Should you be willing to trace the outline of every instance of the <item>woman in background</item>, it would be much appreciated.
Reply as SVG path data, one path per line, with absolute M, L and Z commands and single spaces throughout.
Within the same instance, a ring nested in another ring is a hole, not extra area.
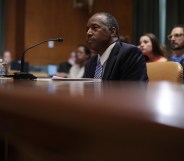
M 146 62 L 166 62 L 167 60 L 167 59 L 164 55 L 162 49 L 161 49 L 159 41 L 155 35 L 151 33 L 147 33 L 140 37 L 140 39 L 139 46 L 138 46 L 144 55 L 146 60 Z
M 87 46 L 80 44 L 82 45 L 78 45 L 76 51 L 75 50 L 76 56 L 75 65 L 74 65 L 70 68 L 69 73 L 57 73 L 53 75 L 57 76 L 71 78 L 82 78 L 84 74 L 85 66 L 85 65 L 87 61 L 90 57 L 91 52 L 89 48 Z

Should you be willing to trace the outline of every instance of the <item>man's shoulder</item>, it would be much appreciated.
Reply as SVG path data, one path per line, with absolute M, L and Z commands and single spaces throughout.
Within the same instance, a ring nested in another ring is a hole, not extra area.
M 128 50 L 137 50 L 138 51 L 139 50 L 138 47 L 132 44 L 124 43 L 125 42 L 120 42 L 121 48 L 121 49 Z
M 137 46 L 134 45 L 121 42 L 118 42 L 116 46 L 115 45 L 115 50 L 114 51 L 118 50 L 118 55 L 125 55 L 123 56 L 127 55 L 131 56 L 132 54 L 137 55 L 142 55 L 141 51 L 140 50 Z

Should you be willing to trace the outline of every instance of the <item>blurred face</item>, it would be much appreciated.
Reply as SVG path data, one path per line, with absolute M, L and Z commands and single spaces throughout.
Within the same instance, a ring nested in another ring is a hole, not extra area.
M 184 33 L 183 28 L 177 27 L 173 29 L 171 33 L 168 37 L 169 41 L 170 39 L 171 44 L 171 48 L 174 50 L 179 50 L 184 49 Z
M 106 25 L 106 16 L 102 15 L 101 15 L 95 14 L 97 15 L 93 15 L 89 20 L 87 24 L 86 30 L 87 34 L 87 42 L 90 48 L 95 51 L 100 52 L 98 53 L 105 51 L 105 50 L 110 44 L 112 40 L 111 36 L 112 32 L 111 31 Z
M 68 60 L 70 64 L 74 65 L 76 61 L 76 51 L 75 53 L 74 51 L 70 53 L 70 56 Z
M 8 64 L 11 63 L 12 59 L 11 57 L 11 53 L 7 51 L 3 54 L 3 62 L 8 63 Z
M 79 64 L 84 64 L 87 60 L 88 59 L 88 55 L 85 54 L 85 52 L 84 47 L 78 47 L 76 51 L 76 63 Z
M 152 43 L 149 37 L 147 36 L 142 36 L 140 39 L 139 47 L 145 56 L 146 55 L 150 55 L 148 54 L 152 53 Z

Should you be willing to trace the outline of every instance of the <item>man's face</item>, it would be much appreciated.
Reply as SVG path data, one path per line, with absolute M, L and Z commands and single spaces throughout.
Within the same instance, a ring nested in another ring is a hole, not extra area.
M 174 50 L 179 50 L 184 49 L 184 33 L 183 28 L 179 27 L 177 27 L 173 29 L 171 33 L 168 37 L 170 39 L 171 43 L 171 48 Z
M 106 26 L 106 17 L 104 15 L 100 15 L 96 14 L 97 15 L 93 15 L 88 21 L 86 28 L 87 38 L 87 42 L 90 48 L 95 51 L 99 52 L 104 50 L 105 49 L 110 45 L 111 39 L 111 34 L 112 34 L 110 29 Z

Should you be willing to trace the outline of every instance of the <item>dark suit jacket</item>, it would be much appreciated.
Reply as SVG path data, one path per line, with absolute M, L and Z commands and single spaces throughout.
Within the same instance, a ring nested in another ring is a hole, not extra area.
M 103 76 L 103 80 L 115 80 L 134 81 L 148 81 L 148 79 L 146 65 L 145 59 L 143 55 L 139 49 L 135 46 L 128 44 L 120 42 L 117 42 L 113 48 L 107 61 Z M 97 55 L 93 57 L 86 63 L 84 77 L 87 78 L 92 78 L 94 77 L 97 61 L 98 56 Z

